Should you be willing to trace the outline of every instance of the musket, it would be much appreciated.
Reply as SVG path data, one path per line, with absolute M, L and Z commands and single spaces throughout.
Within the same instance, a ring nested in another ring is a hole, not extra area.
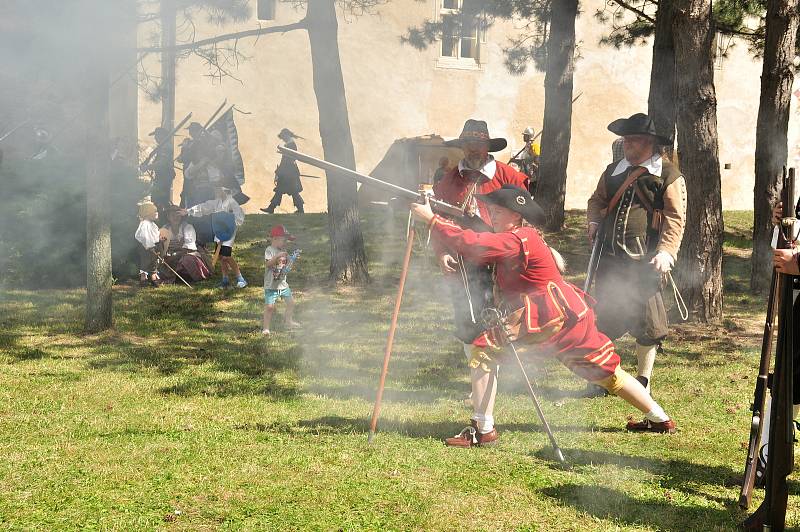
M 794 455 L 793 388 L 794 382 L 793 361 L 793 276 L 788 274 L 780 274 L 778 278 L 779 322 L 775 352 L 775 362 L 771 387 L 772 398 L 770 416 L 769 444 L 765 481 L 765 498 L 757 510 L 747 518 L 743 524 L 744 530 L 757 531 L 767 530 L 776 532 L 784 530 L 788 496 L 787 476 L 793 471 Z M 791 244 L 795 237 L 793 230 L 795 220 L 794 213 L 794 183 L 795 173 L 793 167 L 784 179 L 782 194 L 783 214 L 780 227 L 782 232 L 789 232 L 787 239 Z
M 4 141 L 7 138 L 11 135 L 32 120 L 30 118 L 25 120 L 16 126 L 6 133 L 1 137 L 0 138 L 0 142 Z
M 756 380 L 753 402 L 751 406 L 752 416 L 748 449 L 742 485 L 740 493 L 739 505 L 744 511 L 749 507 L 756 478 L 756 469 L 763 426 L 764 412 L 772 354 L 773 336 L 773 326 L 777 304 L 777 274 L 774 268 L 772 272 L 763 334 L 759 367 L 759 373 Z M 779 247 L 784 249 L 785 245 L 781 245 L 782 233 L 779 232 Z
M 296 160 L 356 181 L 360 183 L 378 188 L 391 193 L 400 198 L 415 202 L 420 200 L 420 193 L 405 188 L 343 167 L 335 164 L 291 149 L 280 145 L 277 150 L 283 155 Z M 434 198 L 429 199 L 432 208 L 441 213 L 456 217 L 465 217 L 464 211 L 458 207 Z
M 420 201 L 421 194 L 399 186 L 340 166 L 330 162 L 307 155 L 283 146 L 279 146 L 278 150 L 282 155 L 338 175 L 352 179 L 365 185 L 374 186 L 410 202 Z M 464 209 L 447 203 L 432 197 L 427 197 L 432 208 L 439 213 L 451 216 L 462 226 L 478 232 L 492 231 L 491 227 L 479 217 L 466 213 Z M 472 303 L 472 298 L 463 258 L 459 255 L 458 260 L 471 317 L 473 323 L 477 323 Z
M 605 238 L 605 222 L 603 219 L 599 225 L 593 241 L 591 253 L 588 265 L 586 278 L 583 289 L 584 293 L 588 293 L 591 288 L 599 263 Z
M 147 166 L 161 149 L 168 144 L 172 142 L 172 139 L 175 135 L 181 128 L 191 117 L 192 113 L 190 112 L 179 124 L 175 126 L 169 134 L 169 138 L 160 144 L 157 145 L 144 161 L 140 164 L 139 168 L 142 169 L 146 168 Z

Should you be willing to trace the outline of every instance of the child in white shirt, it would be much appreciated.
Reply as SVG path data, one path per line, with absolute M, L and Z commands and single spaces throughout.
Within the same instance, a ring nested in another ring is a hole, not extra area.
M 227 212 L 233 214 L 236 226 L 242 226 L 245 216 L 241 207 L 232 196 L 229 189 L 222 187 L 215 187 L 215 198 L 191 207 L 184 212 L 190 216 L 199 217 L 221 212 Z M 243 288 L 247 286 L 247 282 L 243 277 L 237 262 L 232 255 L 232 249 L 235 239 L 235 233 L 228 239 L 222 242 L 215 234 L 214 241 L 221 247 L 220 251 L 222 274 L 222 281 L 219 287 L 226 288 L 230 285 L 228 273 L 232 273 L 236 280 L 236 288 Z
M 155 286 L 159 285 L 161 281 L 158 272 L 158 258 L 156 254 L 156 246 L 161 240 L 158 226 L 154 223 L 158 216 L 157 206 L 150 201 L 139 204 L 138 215 L 140 222 L 135 234 L 136 240 L 142 245 L 138 248 L 139 254 L 139 264 L 140 284 L 145 285 L 148 281 Z

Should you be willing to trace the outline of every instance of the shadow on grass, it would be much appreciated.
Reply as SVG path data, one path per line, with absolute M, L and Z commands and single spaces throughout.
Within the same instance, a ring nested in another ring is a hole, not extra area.
M 664 499 L 639 499 L 619 490 L 597 485 L 564 484 L 540 490 L 542 494 L 557 500 L 595 518 L 619 522 L 633 526 L 644 526 L 652 529 L 679 532 L 694 530 L 702 531 L 719 530 L 736 530 L 737 521 L 732 518 L 733 508 L 722 509 L 678 504 L 665 493 Z
M 204 396 L 223 397 L 250 395 L 257 395 L 280 401 L 285 401 L 293 399 L 298 396 L 300 390 L 295 382 L 283 382 L 273 375 L 265 375 L 259 379 L 236 376 L 228 378 L 196 377 L 187 378 L 181 383 L 159 389 L 159 393 L 184 397 Z
M 318 434 L 353 435 L 362 434 L 366 437 L 369 431 L 370 418 L 366 415 L 362 418 L 335 416 L 327 416 L 291 423 L 259 423 L 240 425 L 235 428 L 242 430 L 253 430 L 286 434 Z M 413 438 L 424 438 L 443 439 L 459 433 L 467 423 L 467 416 L 465 411 L 464 421 L 426 422 L 416 422 L 403 421 L 391 418 L 380 418 L 378 422 L 378 432 L 397 434 Z M 583 425 L 555 425 L 551 423 L 551 429 L 555 432 L 602 432 L 613 433 L 622 432 L 623 429 L 606 427 L 594 428 Z M 543 433 L 544 430 L 540 424 L 530 423 L 505 423 L 498 426 L 499 431 L 534 433 Z M 548 445 L 544 453 L 550 449 Z M 553 458 L 547 457 L 547 461 Z
M 663 499 L 640 499 L 616 489 L 594 485 L 568 484 L 544 488 L 540 492 L 600 519 L 609 519 L 632 525 L 645 526 L 660 530 L 682 531 L 689 530 L 736 530 L 747 514 L 738 508 L 738 496 L 721 497 L 706 492 L 719 488 L 739 488 L 742 480 L 742 471 L 726 466 L 714 466 L 680 460 L 664 460 L 581 449 L 565 449 L 567 459 L 573 467 L 579 468 L 608 464 L 622 468 L 639 470 L 659 477 L 659 486 L 664 489 Z M 714 502 L 724 508 L 692 505 L 684 499 L 688 497 L 695 497 Z M 800 493 L 800 483 L 791 479 L 788 483 L 790 496 Z M 548 449 L 544 449 L 535 455 L 549 460 Z M 702 490 L 703 486 L 707 486 L 710 490 Z M 749 511 L 757 509 L 754 504 Z
M 726 466 L 712 466 L 679 460 L 663 460 L 580 449 L 567 449 L 567 459 L 573 467 L 579 468 L 608 464 L 627 469 L 636 469 L 659 477 L 659 486 L 664 489 L 663 499 L 640 499 L 618 490 L 604 486 L 569 484 L 544 488 L 540 491 L 545 495 L 572 506 L 597 518 L 614 520 L 631 525 L 645 526 L 660 530 L 733 530 L 746 515 L 739 510 L 735 497 L 726 498 L 712 495 L 698 488 L 705 485 L 711 487 L 721 486 L 730 488 L 738 486 L 741 481 L 741 473 Z M 682 502 L 688 495 L 712 501 L 724 507 L 723 509 L 704 506 L 694 506 L 687 502 Z M 544 457 L 544 450 L 536 454 Z

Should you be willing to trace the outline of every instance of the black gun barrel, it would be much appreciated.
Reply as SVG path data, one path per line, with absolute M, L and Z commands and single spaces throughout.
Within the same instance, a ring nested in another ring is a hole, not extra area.
M 354 180 L 360 183 L 376 187 L 391 193 L 398 197 L 411 201 L 419 200 L 420 193 L 405 188 L 341 166 L 297 151 L 280 145 L 277 149 L 281 154 L 296 160 L 324 170 L 329 171 Z M 453 216 L 464 216 L 464 211 L 460 208 L 434 198 L 430 198 L 431 205 L 436 211 Z

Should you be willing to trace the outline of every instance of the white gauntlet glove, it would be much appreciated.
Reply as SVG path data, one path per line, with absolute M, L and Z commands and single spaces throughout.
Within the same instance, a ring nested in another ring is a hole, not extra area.
M 673 259 L 670 254 L 664 251 L 659 251 L 653 258 L 650 262 L 654 267 L 657 272 L 664 274 L 670 272 L 674 263 Z

